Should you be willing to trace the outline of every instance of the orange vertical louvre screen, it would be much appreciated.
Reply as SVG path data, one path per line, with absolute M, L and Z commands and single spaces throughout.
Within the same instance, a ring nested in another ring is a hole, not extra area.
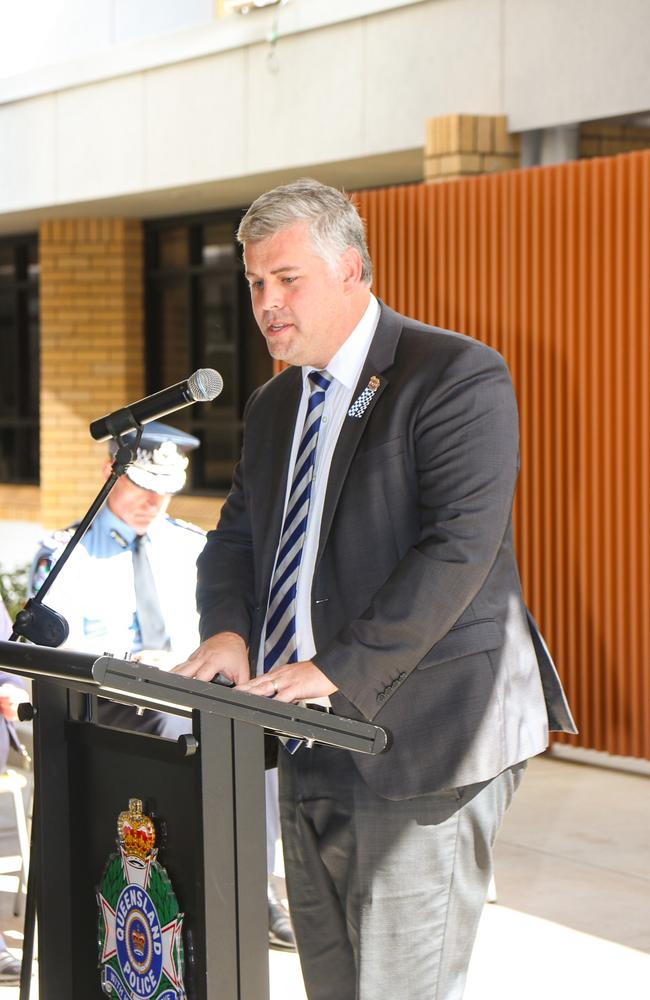
M 471 335 L 501 351 L 510 366 L 520 406 L 522 468 L 515 509 L 515 532 L 525 595 L 555 657 L 580 729 L 579 737 L 558 739 L 611 753 L 650 759 L 650 155 L 649 151 L 443 183 L 358 192 L 354 197 L 367 224 L 369 245 L 375 268 L 374 290 L 387 304 L 417 319 Z

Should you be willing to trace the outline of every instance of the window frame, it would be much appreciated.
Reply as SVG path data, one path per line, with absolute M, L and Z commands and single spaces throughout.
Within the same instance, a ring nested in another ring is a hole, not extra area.
M 185 306 L 185 322 L 188 333 L 187 350 L 190 366 L 183 378 L 198 368 L 209 366 L 203 359 L 206 348 L 204 313 L 199 289 L 203 280 L 211 274 L 231 280 L 232 341 L 236 373 L 234 383 L 229 386 L 236 417 L 225 428 L 233 437 L 231 454 L 232 464 L 227 476 L 210 483 L 204 471 L 209 456 L 205 444 L 192 455 L 187 484 L 184 493 L 197 496 L 226 494 L 230 484 L 230 474 L 238 457 L 243 431 L 243 410 L 253 387 L 251 377 L 255 354 L 250 334 L 256 329 L 241 255 L 234 234 L 242 215 L 241 208 L 222 211 L 179 216 L 169 216 L 144 222 L 145 316 L 145 376 L 147 393 L 163 389 L 163 353 L 160 349 L 160 332 L 162 328 L 161 291 L 166 280 L 180 282 L 184 288 Z M 234 254 L 221 261 L 205 262 L 202 257 L 204 228 L 213 225 L 232 225 Z M 160 259 L 160 235 L 162 231 L 181 227 L 185 229 L 186 263 L 176 266 L 162 266 Z M 190 408 L 187 430 L 200 438 L 218 423 L 218 402 L 216 411 L 202 410 L 200 404 Z M 269 355 L 267 378 L 273 374 L 272 360 Z
M 14 415 L 0 416 L 0 433 L 7 428 L 16 432 L 32 432 L 29 468 L 26 474 L 19 469 L 20 456 L 18 446 L 13 454 L 7 455 L 7 463 L 13 470 L 9 475 L 0 479 L 0 483 L 8 485 L 39 485 L 40 478 L 40 263 L 38 232 L 0 236 L 0 249 L 12 248 L 14 276 L 7 279 L 0 274 L 0 290 L 9 292 L 9 298 L 13 300 L 13 331 L 15 339 L 16 359 L 14 376 L 17 389 L 17 403 Z M 3 358 L 3 364 L 7 364 L 7 358 Z

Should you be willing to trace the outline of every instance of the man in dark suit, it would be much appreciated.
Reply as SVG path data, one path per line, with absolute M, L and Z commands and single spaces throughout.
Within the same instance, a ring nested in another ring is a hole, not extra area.
M 512 547 L 511 509 L 518 468 L 517 407 L 505 362 L 496 352 L 470 338 L 414 322 L 379 304 L 370 291 L 371 271 L 362 222 L 344 194 L 312 181 L 299 181 L 264 194 L 250 207 L 239 228 L 255 316 L 273 357 L 292 366 L 255 392 L 247 406 L 243 451 L 220 520 L 200 558 L 198 591 L 202 644 L 178 671 L 207 681 L 220 671 L 246 691 L 288 702 L 328 698 L 336 713 L 376 721 L 391 733 L 390 750 L 375 758 L 321 747 L 279 753 L 283 834 L 289 899 L 309 1000 L 364 1000 L 402 995 L 412 1000 L 459 1000 L 489 879 L 494 838 L 529 757 L 545 750 L 550 727 L 572 731 L 573 723 L 551 662 L 532 641 Z

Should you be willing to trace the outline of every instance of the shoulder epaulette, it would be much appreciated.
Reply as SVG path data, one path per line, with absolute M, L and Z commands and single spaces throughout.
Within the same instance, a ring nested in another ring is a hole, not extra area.
M 63 529 L 55 530 L 41 540 L 41 547 L 53 551 L 67 544 L 74 534 L 80 522 L 76 522 Z
M 60 554 L 60 550 L 64 549 L 78 527 L 79 521 L 65 528 L 52 532 L 41 540 L 39 548 L 30 568 L 28 585 L 31 595 L 36 594 L 49 574 L 53 564 L 55 554 Z

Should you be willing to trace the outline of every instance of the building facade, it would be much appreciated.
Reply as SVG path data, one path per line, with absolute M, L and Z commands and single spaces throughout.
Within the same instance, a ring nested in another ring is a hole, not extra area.
M 177 501 L 178 510 L 208 526 L 214 518 L 214 498 L 223 493 L 240 441 L 242 408 L 249 391 L 272 372 L 254 335 L 233 234 L 242 209 L 262 189 L 304 174 L 353 189 L 455 177 L 645 147 L 650 141 L 650 83 L 644 41 L 650 27 L 650 9 L 644 0 L 423 0 L 203 0 L 129 3 L 125 0 L 68 0 L 60 5 L 30 0 L 14 9 L 0 39 L 0 333 L 3 356 L 0 414 L 0 518 L 55 527 L 78 517 L 97 488 L 98 449 L 86 432 L 90 419 L 183 377 L 200 365 L 216 367 L 224 374 L 225 391 L 216 404 L 177 415 L 203 441 L 187 495 Z
M 647 656 L 638 618 L 650 579 L 650 555 L 642 510 L 644 463 L 620 465 L 619 428 L 641 426 L 637 440 L 647 443 L 648 416 L 641 385 L 650 337 L 646 285 L 648 200 L 641 160 L 593 170 L 594 181 L 549 166 L 650 148 L 649 6 L 646 0 L 328 0 L 49 0 L 24 0 L 4 22 L 0 45 L 0 566 L 28 561 L 38 534 L 79 519 L 99 489 L 105 448 L 89 438 L 90 421 L 207 366 L 222 372 L 225 390 L 215 402 L 180 410 L 172 420 L 201 438 L 186 491 L 174 499 L 172 513 L 212 527 L 239 450 L 245 400 L 273 372 L 253 322 L 234 233 L 243 210 L 262 189 L 305 175 L 358 192 L 367 217 L 380 294 L 395 308 L 479 336 L 503 350 L 518 381 L 527 469 L 521 486 L 518 542 L 529 599 L 550 638 L 581 714 L 585 746 L 649 758 L 650 720 L 643 711 Z M 618 381 L 584 383 L 578 417 L 567 371 L 584 371 L 583 357 Z M 577 539 L 608 538 L 602 551 L 616 554 L 619 606 L 608 589 L 612 575 Z M 639 365 L 625 377 L 622 315 L 634 316 Z M 574 489 L 574 455 L 587 462 L 582 482 L 598 471 L 606 501 Z M 609 465 L 639 503 L 605 490 Z M 623 548 L 613 542 L 618 509 L 632 511 Z M 458 179 L 520 171 L 507 183 L 457 184 Z M 534 425 L 540 402 L 546 400 L 552 437 Z M 529 477 L 544 468 L 543 489 Z M 586 515 L 576 513 L 576 497 L 589 506 Z M 582 298 L 569 294 L 574 277 Z

